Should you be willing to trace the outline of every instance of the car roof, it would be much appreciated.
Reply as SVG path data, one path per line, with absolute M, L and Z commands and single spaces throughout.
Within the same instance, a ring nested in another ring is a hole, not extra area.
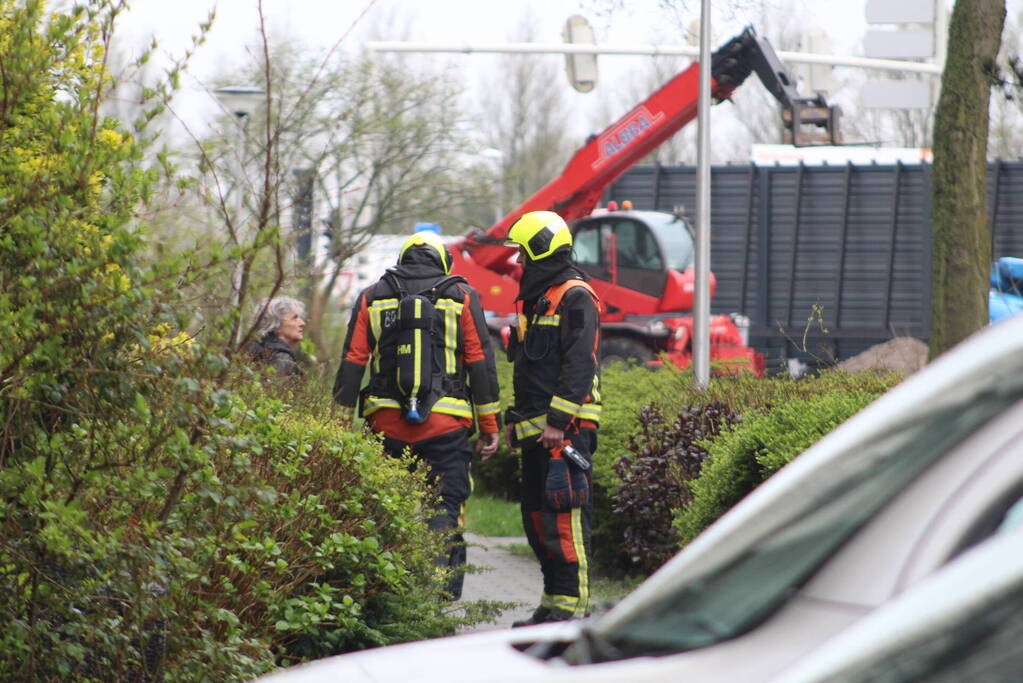
M 628 218 L 650 222 L 659 223 L 663 222 L 666 216 L 673 216 L 674 214 L 670 212 L 647 210 L 621 209 L 617 209 L 613 211 L 604 210 L 595 211 L 590 215 L 580 219 L 578 222 L 587 221 L 594 219 L 602 219 L 618 217 Z M 684 213 L 682 217 L 689 218 Z
M 831 466 L 841 457 L 845 461 L 864 456 L 864 446 L 942 405 L 954 405 L 969 399 L 968 393 L 980 391 L 986 381 L 1007 377 L 1023 377 L 1023 316 L 1017 316 L 987 327 L 944 354 L 898 385 L 827 435 L 762 484 L 699 536 L 593 626 L 599 633 L 613 628 L 646 609 L 646 605 L 662 600 L 665 593 L 720 566 L 743 553 L 784 519 L 803 490 L 829 479 Z
M 887 661 L 912 645 L 949 630 L 973 616 L 988 611 L 1008 594 L 1023 590 L 1023 526 L 1017 525 L 1014 529 L 999 534 L 966 552 L 935 573 L 895 599 L 871 613 L 787 670 L 772 679 L 777 683 L 816 683 L 827 680 L 839 680 L 873 665 Z

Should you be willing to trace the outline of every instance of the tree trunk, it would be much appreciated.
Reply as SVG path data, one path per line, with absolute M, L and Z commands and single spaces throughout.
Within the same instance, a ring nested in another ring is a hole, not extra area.
M 947 57 L 934 124 L 934 160 L 932 190 L 933 259 L 932 268 L 932 308 L 929 353 L 932 359 L 988 323 L 987 297 L 991 252 L 990 233 L 987 216 L 986 165 L 990 87 L 1005 17 L 1005 0 L 957 0 L 950 20 Z

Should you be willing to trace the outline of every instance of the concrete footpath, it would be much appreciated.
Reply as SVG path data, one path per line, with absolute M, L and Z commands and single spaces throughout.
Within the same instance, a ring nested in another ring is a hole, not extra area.
M 526 537 L 489 537 L 468 533 L 464 536 L 468 544 L 468 564 L 477 567 L 479 571 L 466 574 L 462 597 L 462 601 L 472 601 L 485 599 L 516 603 L 515 607 L 505 610 L 496 622 L 484 623 L 463 632 L 472 632 L 511 627 L 513 621 L 528 618 L 539 603 L 542 590 L 542 578 L 538 563 L 532 558 L 514 554 L 505 548 L 512 545 L 527 545 Z

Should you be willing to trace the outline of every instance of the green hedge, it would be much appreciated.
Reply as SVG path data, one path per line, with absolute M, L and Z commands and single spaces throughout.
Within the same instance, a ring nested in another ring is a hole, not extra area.
M 628 518 L 613 511 L 622 483 L 614 468 L 624 454 L 634 458 L 643 448 L 641 412 L 649 405 L 662 415 L 671 415 L 712 405 L 726 406 L 746 422 L 779 410 L 779 420 L 792 411 L 806 411 L 807 424 L 779 431 L 763 464 L 739 459 L 713 467 L 729 470 L 721 483 L 720 506 L 706 513 L 710 522 L 778 467 L 854 412 L 901 380 L 899 375 L 869 373 L 854 375 L 833 370 L 817 376 L 794 379 L 786 377 L 756 378 L 747 373 L 734 376 L 715 376 L 706 390 L 693 389 L 691 370 L 681 371 L 670 366 L 651 369 L 616 364 L 603 369 L 604 407 L 593 471 L 593 546 L 595 570 L 610 575 L 651 569 L 646 558 L 636 557 L 635 546 L 626 539 L 637 535 L 628 529 Z M 517 500 L 519 479 L 518 455 L 503 445 L 497 454 L 487 462 L 474 464 L 474 477 L 481 490 L 507 499 Z M 511 363 L 499 362 L 502 404 L 511 404 Z M 694 492 L 701 487 L 702 476 L 693 483 Z M 678 533 L 667 528 L 663 533 Z
M 829 432 L 875 399 L 878 393 L 871 391 L 852 391 L 844 390 L 829 390 L 819 395 L 780 404 L 763 414 L 756 414 L 704 444 L 709 453 L 701 474 L 691 485 L 692 500 L 676 514 L 674 526 L 683 545 L 694 538 L 763 481 Z
M 119 680 L 146 675 L 174 680 L 251 676 L 286 662 L 445 634 L 464 621 L 446 614 L 442 579 L 431 564 L 439 541 L 426 531 L 422 511 L 430 506 L 424 482 L 401 462 L 383 456 L 376 437 L 337 431 L 326 418 L 306 414 L 266 395 L 257 387 L 229 393 L 221 389 L 209 406 L 214 417 L 200 441 L 190 443 L 186 434 L 164 431 L 165 400 L 179 397 L 170 389 L 148 393 L 144 411 L 123 410 L 115 421 L 75 421 L 68 433 L 34 431 L 34 443 L 11 454 L 0 473 L 0 498 L 5 525 L 0 540 L 0 564 L 6 589 L 0 599 L 0 613 L 9 626 L 0 636 L 0 673 L 4 678 L 86 680 L 97 670 Z
M 676 415 L 691 409 L 697 411 L 706 406 L 728 406 L 742 421 L 796 401 L 823 394 L 863 393 L 876 397 L 899 381 L 900 376 L 888 374 L 851 375 L 843 372 L 827 372 L 818 377 L 792 379 L 787 377 L 757 378 L 747 373 L 731 376 L 714 376 L 706 390 L 698 390 L 693 387 L 691 371 L 665 367 L 654 370 L 616 369 L 612 367 L 607 375 L 620 378 L 613 390 L 610 384 L 605 392 L 605 411 L 609 405 L 611 418 L 601 427 L 601 442 L 595 467 L 594 548 L 598 569 L 606 573 L 634 572 L 648 565 L 646 558 L 634 558 L 635 550 L 626 539 L 637 535 L 628 529 L 627 518 L 612 511 L 622 482 L 612 469 L 624 453 L 634 456 L 643 450 L 640 415 L 644 406 L 651 405 L 664 415 Z M 737 471 L 736 478 L 741 481 L 744 475 Z M 631 438 L 636 444 L 628 446 Z
M 442 578 L 432 566 L 439 540 L 427 532 L 422 513 L 432 505 L 420 475 L 410 474 L 405 463 L 383 456 L 377 439 L 366 434 L 342 433 L 332 426 L 328 415 L 318 416 L 280 407 L 273 415 L 255 415 L 249 406 L 238 405 L 238 432 L 223 435 L 234 447 L 222 468 L 239 481 L 239 491 L 223 491 L 222 501 L 239 501 L 232 510 L 219 501 L 207 511 L 218 515 L 206 532 L 217 537 L 208 560 L 214 578 L 200 580 L 189 593 L 202 595 L 202 586 L 209 586 L 216 608 L 239 614 L 252 632 L 271 644 L 271 651 L 298 660 L 445 634 L 459 622 L 445 615 Z M 237 449 L 239 436 L 246 447 Z M 252 531 L 238 534 L 238 527 Z

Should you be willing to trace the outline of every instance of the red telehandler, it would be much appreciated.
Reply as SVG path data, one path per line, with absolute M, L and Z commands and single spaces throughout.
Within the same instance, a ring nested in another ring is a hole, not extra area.
M 697 116 L 699 63 L 694 63 L 600 134 L 591 136 L 558 176 L 485 232 L 478 231 L 451 245 L 455 272 L 465 276 L 479 292 L 495 332 L 511 322 L 520 273 L 514 249 L 503 245 L 510 226 L 524 213 L 536 210 L 555 210 L 572 226 L 576 261 L 594 279 L 591 283 L 606 307 L 601 319 L 603 361 L 621 358 L 653 363 L 661 354 L 678 367 L 687 367 L 691 359 L 694 242 L 691 228 L 683 214 L 596 208 L 608 185 Z M 770 44 L 750 27 L 712 54 L 711 92 L 715 102 L 724 101 L 753 71 L 782 105 L 787 142 L 798 146 L 839 143 L 839 108 L 828 105 L 820 94 L 813 98 L 800 97 Z M 758 377 L 764 374 L 764 356 L 747 346 L 732 316 L 719 314 L 710 320 L 711 361 L 727 371 L 752 370 Z

